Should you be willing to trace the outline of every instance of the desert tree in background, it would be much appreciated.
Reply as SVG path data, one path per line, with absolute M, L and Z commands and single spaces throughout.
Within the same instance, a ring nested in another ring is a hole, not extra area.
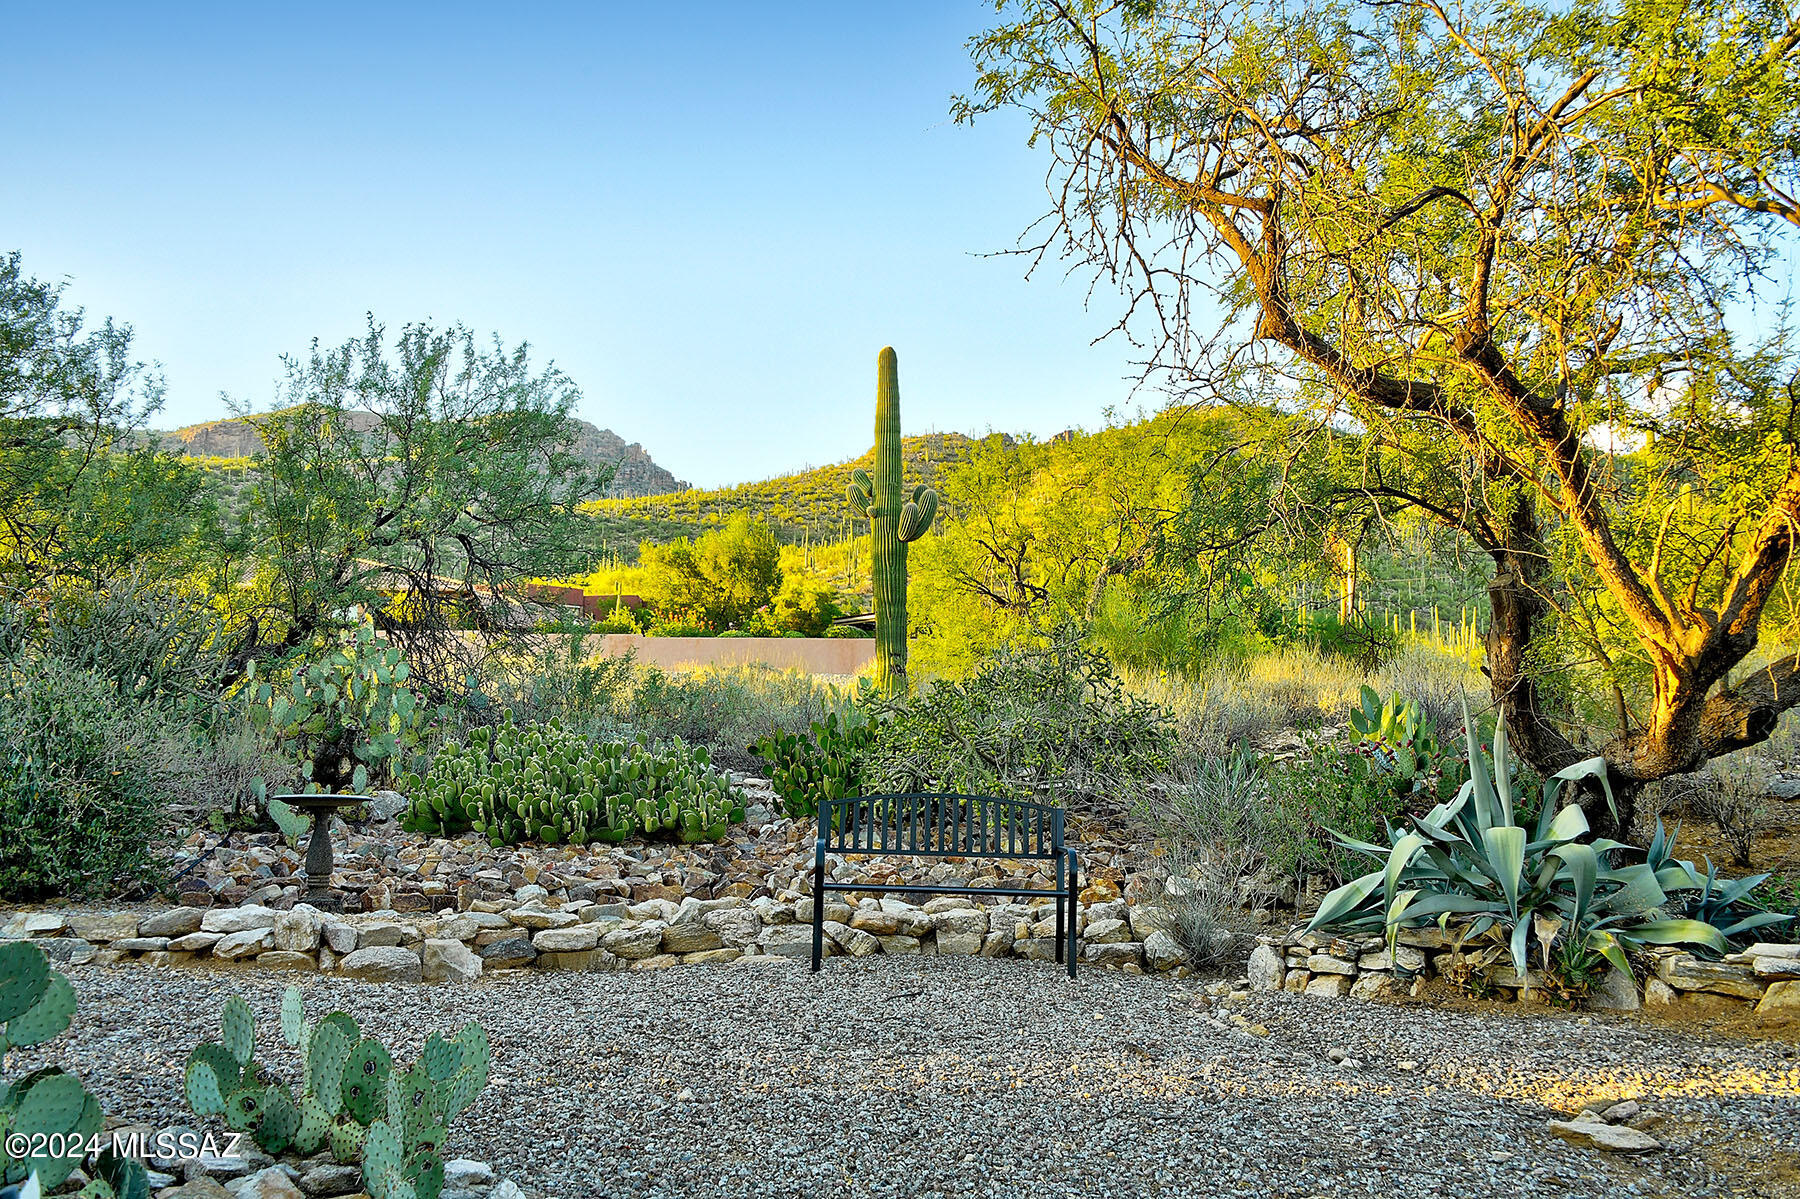
M 1800 655 L 1759 653 L 1766 625 L 1790 619 L 1784 591 L 1800 497 L 1793 345 L 1772 285 L 1800 216 L 1794 201 L 1800 35 L 1792 7 L 1776 0 L 1538 4 L 1257 0 L 1026 0 L 998 5 L 999 22 L 971 42 L 978 81 L 954 109 L 966 121 L 1000 109 L 1024 113 L 1047 163 L 1051 210 L 1022 244 L 1029 253 L 1091 271 L 1123 296 L 1116 327 L 1180 393 L 1217 395 L 1276 386 L 1324 432 L 1350 435 L 1341 489 L 1373 510 L 1416 509 L 1467 537 L 1491 562 L 1486 668 L 1515 746 L 1542 771 L 1603 754 L 1627 821 L 1636 786 L 1762 741 L 1800 696 Z M 1610 694 L 1610 717 L 1576 712 L 1577 688 Z M 1595 824 L 1617 827 L 1593 795 Z

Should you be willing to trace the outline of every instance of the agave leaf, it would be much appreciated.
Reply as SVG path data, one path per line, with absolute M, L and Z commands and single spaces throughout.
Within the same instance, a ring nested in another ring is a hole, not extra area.
M 1478 913 L 1505 914 L 1505 906 L 1502 902 L 1468 895 L 1444 894 L 1430 894 L 1416 900 L 1408 906 L 1406 914 L 1409 918 L 1423 916 L 1436 916 L 1443 917 L 1453 914 L 1474 914 Z
M 1386 942 L 1390 955 L 1395 950 L 1400 923 L 1408 914 L 1409 905 L 1422 893 L 1417 889 L 1410 889 L 1399 892 L 1388 905 L 1385 921 Z
M 1360 877 L 1337 888 L 1328 894 L 1307 926 L 1308 931 L 1337 922 L 1353 911 L 1368 898 L 1381 883 L 1384 874 L 1378 871 Z
M 1550 831 L 1553 819 L 1558 815 L 1555 790 L 1551 784 L 1546 783 L 1543 788 L 1542 799 L 1532 841 L 1542 841 L 1551 836 Z
M 1468 761 L 1471 774 L 1468 786 L 1474 800 L 1475 814 L 1479 827 L 1485 828 L 1500 823 L 1497 817 L 1497 805 L 1486 755 L 1482 752 L 1475 724 L 1469 714 L 1466 697 L 1462 700 Z
M 1612 933 L 1595 930 L 1588 935 L 1585 945 L 1590 951 L 1598 952 L 1614 967 L 1630 975 L 1630 967 L 1617 938 Z
M 1794 920 L 1795 916 L 1774 912 L 1758 912 L 1721 929 L 1722 935 L 1729 938 L 1750 930 L 1777 924 L 1785 924 Z
M 1426 846 L 1425 840 L 1416 834 L 1410 833 L 1402 836 L 1396 841 L 1389 856 L 1383 876 L 1384 907 L 1391 912 L 1394 905 L 1399 881 L 1402 874 L 1411 864 L 1413 860 Z
M 1525 831 L 1518 826 L 1506 825 L 1482 829 L 1482 836 L 1490 868 L 1505 895 L 1509 912 L 1515 917 L 1518 913 L 1518 898 L 1523 877 L 1525 842 Z
M 1719 929 L 1704 921 L 1689 919 L 1668 919 L 1652 921 L 1619 929 L 1618 935 L 1627 939 L 1655 944 L 1688 944 L 1701 945 L 1724 954 L 1728 947 L 1724 937 Z
M 1598 779 L 1610 810 L 1616 818 L 1617 809 L 1610 783 L 1606 759 L 1600 755 L 1576 763 L 1552 775 L 1553 780 L 1567 782 L 1577 782 L 1589 779 Z
M 1733 880 L 1719 887 L 1716 892 L 1709 893 L 1706 897 L 1709 903 L 1722 908 L 1730 905 L 1744 898 L 1769 878 L 1769 874 L 1765 873 Z
M 1598 859 L 1591 847 L 1580 844 L 1567 844 L 1551 850 L 1551 856 L 1562 862 L 1571 884 L 1574 902 L 1570 921 L 1578 928 L 1582 926 L 1584 917 L 1590 909 L 1598 875 Z
M 1621 913 L 1639 913 L 1648 911 L 1667 902 L 1667 895 L 1657 882 L 1654 872 L 1647 864 L 1638 864 L 1617 870 L 1601 871 L 1600 880 L 1622 884 L 1619 889 L 1605 896 L 1595 905 L 1596 909 Z
M 1510 766 L 1505 717 L 1503 712 L 1496 716 L 1496 726 L 1494 742 L 1494 782 L 1502 824 L 1514 825 L 1514 808 L 1510 777 Z
M 1515 969 L 1524 981 L 1525 988 L 1529 989 L 1530 983 L 1527 953 L 1529 926 L 1526 921 L 1518 920 L 1514 925 L 1509 941 L 1509 948 Z M 1524 830 L 1519 830 L 1522 838 Z

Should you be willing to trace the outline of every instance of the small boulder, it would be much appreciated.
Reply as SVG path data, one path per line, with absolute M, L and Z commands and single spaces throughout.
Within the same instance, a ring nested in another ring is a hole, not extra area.
M 169 909 L 146 918 L 140 923 L 139 932 L 140 937 L 180 937 L 200 931 L 204 914 L 203 909 L 183 906 Z
M 421 975 L 424 982 L 470 982 L 479 977 L 483 969 L 483 959 L 461 941 L 445 938 L 424 940 L 420 956 Z
M 259 954 L 273 947 L 272 930 L 266 927 L 248 929 L 223 936 L 212 946 L 213 956 L 226 960 L 233 960 Z
M 345 956 L 339 964 L 338 972 L 349 977 L 381 982 L 422 982 L 422 967 L 420 958 L 405 947 L 389 945 L 360 948 Z
M 599 942 L 601 930 L 593 924 L 581 924 L 563 928 L 545 929 L 536 933 L 531 939 L 532 947 L 541 952 L 577 952 L 595 949 Z
M 1662 1148 L 1662 1143 L 1645 1132 L 1622 1125 L 1613 1125 L 1597 1119 L 1578 1119 L 1569 1121 L 1552 1120 L 1548 1125 L 1553 1134 L 1574 1144 L 1607 1152 L 1624 1153 L 1642 1153 Z
M 108 942 L 137 937 L 139 933 L 139 918 L 134 914 L 76 914 L 66 916 L 68 929 L 72 935 L 91 942 Z
M 239 907 L 210 909 L 202 916 L 201 931 L 212 933 L 231 934 L 253 929 L 264 929 L 272 927 L 281 914 L 274 909 L 260 905 L 250 904 Z
M 522 935 L 481 946 L 477 951 L 488 969 L 511 969 L 531 966 L 538 956 L 537 951 L 530 940 Z
M 272 936 L 275 947 L 280 950 L 303 953 L 316 952 L 321 940 L 322 920 L 319 911 L 309 905 L 298 905 L 293 909 L 279 915 L 272 926 Z
M 1261 992 L 1281 991 L 1286 971 L 1282 957 L 1272 946 L 1260 945 L 1250 955 L 1247 972 L 1251 990 Z
M 1170 970 L 1187 962 L 1187 953 L 1169 932 L 1158 929 L 1149 933 L 1143 943 L 1144 960 L 1147 967 L 1159 971 Z

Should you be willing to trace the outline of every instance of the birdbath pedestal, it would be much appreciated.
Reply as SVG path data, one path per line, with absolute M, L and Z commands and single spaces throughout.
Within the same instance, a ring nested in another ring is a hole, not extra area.
M 305 861 L 307 888 L 304 901 L 327 912 L 342 910 L 344 895 L 330 887 L 334 858 L 330 827 L 331 816 L 339 809 L 369 802 L 370 796 L 314 793 L 310 794 L 286 794 L 273 797 L 300 811 L 312 815 L 312 824 Z

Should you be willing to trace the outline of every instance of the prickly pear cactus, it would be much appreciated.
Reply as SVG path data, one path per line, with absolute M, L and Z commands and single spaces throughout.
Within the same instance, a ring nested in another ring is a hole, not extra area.
M 263 1113 L 254 1130 L 254 1138 L 259 1146 L 272 1155 L 283 1153 L 291 1147 L 302 1122 L 301 1110 L 284 1086 L 273 1084 L 264 1089 Z
M 927 532 L 938 510 L 937 492 L 921 484 L 905 499 L 903 489 L 897 356 L 891 347 L 879 351 L 873 476 L 859 468 L 854 471 L 846 494 L 853 513 L 871 521 L 872 574 L 876 628 L 876 683 L 885 695 L 905 693 L 907 648 L 906 592 L 907 545 Z
M 337 1024 L 321 1024 L 307 1040 L 305 1093 L 319 1102 L 329 1114 L 334 1114 L 342 1106 L 342 1084 L 352 1046 Z
M 24 1183 L 34 1172 L 40 1189 L 47 1193 L 62 1185 L 83 1159 L 78 1155 L 14 1157 L 11 1134 L 20 1134 L 46 1148 L 98 1136 L 105 1122 L 98 1101 L 86 1091 L 78 1077 L 52 1066 L 23 1076 L 0 1090 L 0 1187 Z M 25 941 L 0 942 L 0 1056 L 10 1047 L 43 1045 L 68 1028 L 75 1011 L 75 996 L 66 978 L 52 969 L 42 948 Z M 147 1197 L 147 1177 L 141 1164 L 102 1156 L 87 1161 L 91 1181 L 87 1189 L 98 1199 L 123 1195 L 135 1199 Z
M 261 1086 L 245 1086 L 232 1091 L 225 1099 L 224 1118 L 228 1128 L 238 1132 L 249 1133 L 256 1129 L 262 1118 L 266 1090 Z
M 255 1026 L 254 1017 L 247 1004 L 241 997 L 235 995 L 227 1000 L 221 1016 L 222 1033 L 221 1041 L 241 1065 L 246 1065 L 251 1061 L 254 1051 L 254 1038 Z
M 365 1185 L 373 1199 L 390 1199 L 394 1183 L 404 1180 L 405 1160 L 404 1150 L 399 1134 L 384 1120 L 376 1120 L 369 1128 L 363 1147 L 362 1166 Z
M 336 1161 L 341 1164 L 360 1162 L 368 1128 L 345 1110 L 332 1120 L 329 1135 L 331 1151 Z
M 283 1038 L 289 1046 L 300 1047 L 302 1035 L 305 1030 L 305 1013 L 303 997 L 297 987 L 289 986 L 284 992 L 280 1009 L 280 1022 Z
M 345 1109 L 360 1123 L 367 1126 L 385 1111 L 386 1089 L 393 1067 L 391 1058 L 380 1042 L 370 1038 L 363 1038 L 352 1050 L 347 1060 L 342 1083 L 342 1099 Z
M 299 990 L 290 987 L 281 1002 L 281 1037 L 298 1050 L 302 1069 L 300 1096 L 254 1062 L 254 1021 L 247 1005 L 238 997 L 228 1001 L 222 1018 L 223 1040 L 199 1045 L 187 1060 L 183 1088 L 197 1115 L 222 1117 L 230 1129 L 248 1132 L 265 1152 L 310 1155 L 328 1147 L 337 1162 L 363 1164 L 365 1190 L 378 1199 L 438 1199 L 443 1186 L 443 1154 L 448 1119 L 466 1109 L 487 1084 L 491 1050 L 484 1029 L 472 1020 L 451 1036 L 430 1035 L 417 1061 L 405 1071 L 398 1070 L 380 1041 L 360 1036 L 356 1022 L 344 1012 L 333 1012 L 317 1023 L 307 1023 Z
M 300 1099 L 300 1123 L 294 1135 L 294 1148 L 302 1154 L 309 1155 L 317 1152 L 327 1143 L 332 1127 L 332 1114 L 321 1101 L 309 1094 Z
M 5 1026 L 0 1032 L 0 1055 L 10 1048 L 42 1044 L 58 1035 L 69 1026 L 76 1009 L 75 993 L 64 975 L 50 969 L 48 959 L 43 950 L 27 941 L 0 942 L 0 1022 Z

